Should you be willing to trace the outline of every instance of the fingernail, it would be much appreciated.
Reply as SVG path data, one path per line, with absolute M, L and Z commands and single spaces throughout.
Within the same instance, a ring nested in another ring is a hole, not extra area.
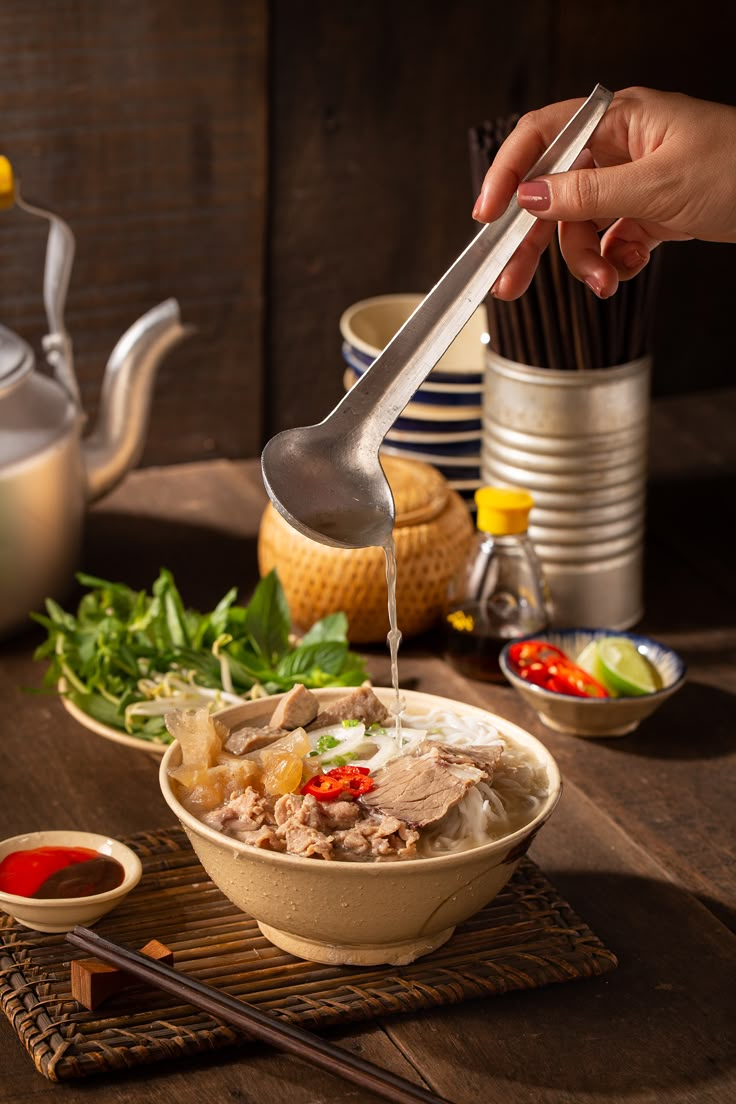
M 519 205 L 523 208 L 540 211 L 549 209 L 551 201 L 551 195 L 549 185 L 544 181 L 538 181 L 522 182 L 517 189 L 517 198 Z
M 479 196 L 474 205 L 472 212 L 472 219 L 478 219 L 479 214 L 481 206 L 481 197 Z
M 628 269 L 633 270 L 639 268 L 648 262 L 649 258 L 649 254 L 646 250 L 638 248 L 631 248 L 624 253 L 622 259 L 624 266 Z
M 604 291 L 602 285 L 596 280 L 592 278 L 586 278 L 585 281 L 586 286 L 600 299 L 604 299 L 608 297 Z

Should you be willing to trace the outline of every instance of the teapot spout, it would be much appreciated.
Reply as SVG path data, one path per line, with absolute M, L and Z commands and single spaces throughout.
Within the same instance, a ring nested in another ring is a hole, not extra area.
M 148 426 L 152 394 L 158 367 L 165 356 L 186 337 L 194 331 L 194 327 L 181 324 L 178 301 L 169 299 L 150 310 L 133 324 L 114 347 L 105 369 L 99 414 L 94 430 L 84 441 L 82 447 L 86 472 L 88 501 L 94 501 L 110 491 L 138 461 L 142 453 Z

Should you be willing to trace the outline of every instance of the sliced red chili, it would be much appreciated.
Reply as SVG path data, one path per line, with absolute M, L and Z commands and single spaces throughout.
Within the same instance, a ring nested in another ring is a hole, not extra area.
M 310 794 L 320 801 L 331 801 L 341 797 L 357 797 L 372 790 L 374 786 L 373 778 L 368 777 L 370 773 L 369 768 L 347 765 L 331 768 L 326 774 L 316 775 L 303 786 L 301 791 L 303 795 Z
M 362 775 L 356 775 L 349 778 L 343 779 L 341 781 L 346 791 L 352 796 L 356 797 L 368 792 L 374 788 L 374 782 L 372 778 Z
M 529 640 L 515 642 L 509 649 L 509 659 L 521 677 L 526 681 L 557 693 L 581 697 L 608 698 L 609 694 L 606 688 L 592 676 L 572 662 L 560 648 L 541 640 Z
M 522 679 L 538 686 L 546 687 L 549 679 L 548 662 L 536 661 L 520 668 L 519 673 Z
M 565 653 L 559 648 L 545 641 L 537 640 L 516 641 L 509 647 L 509 660 L 520 670 L 536 662 L 544 662 L 555 658 L 566 659 Z
M 581 697 L 608 698 L 609 694 L 606 688 L 585 670 L 567 659 L 553 661 L 547 664 L 548 680 L 546 688 L 559 693 Z
M 330 801 L 335 800 L 344 795 L 344 787 L 339 779 L 331 778 L 323 774 L 318 774 L 308 780 L 301 790 L 301 795 L 310 795 L 321 801 Z
M 347 793 L 355 797 L 368 792 L 374 788 L 374 780 L 369 777 L 370 768 L 350 765 L 345 765 L 333 768 L 327 772 L 328 775 L 340 781 Z

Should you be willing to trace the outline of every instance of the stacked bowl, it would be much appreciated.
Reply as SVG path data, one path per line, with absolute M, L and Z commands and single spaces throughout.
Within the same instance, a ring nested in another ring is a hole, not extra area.
M 419 460 L 436 467 L 473 511 L 473 493 L 481 485 L 480 462 L 485 351 L 488 340 L 486 310 L 482 305 L 471 318 L 393 424 L 386 436 L 381 451 L 388 455 Z M 390 294 L 362 300 L 347 308 L 341 316 L 339 326 L 342 339 L 342 356 L 346 365 L 343 380 L 346 389 L 352 387 L 413 313 L 424 297 L 420 294 Z

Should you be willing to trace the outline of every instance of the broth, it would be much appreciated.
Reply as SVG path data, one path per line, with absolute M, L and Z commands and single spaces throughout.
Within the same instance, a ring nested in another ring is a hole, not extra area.
M 386 577 L 387 581 L 389 632 L 387 638 L 390 653 L 391 665 L 391 680 L 394 693 L 394 702 L 390 710 L 394 718 L 396 727 L 396 738 L 399 748 L 402 744 L 401 727 L 401 718 L 405 708 L 405 702 L 401 697 L 400 692 L 398 666 L 398 651 L 402 636 L 398 627 L 396 590 L 397 574 L 397 567 L 395 545 L 391 535 L 384 546 L 384 550 L 386 561 Z

